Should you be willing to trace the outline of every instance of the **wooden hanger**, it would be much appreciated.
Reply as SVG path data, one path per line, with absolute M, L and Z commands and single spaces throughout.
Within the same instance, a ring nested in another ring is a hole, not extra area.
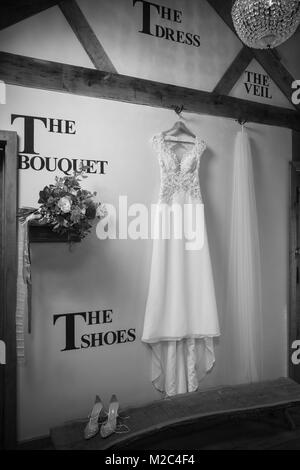
M 188 140 L 178 139 L 177 135 L 184 134 L 190 136 L 194 139 L 196 138 L 195 134 L 190 130 L 182 120 L 181 113 L 183 109 L 183 105 L 181 108 L 176 107 L 175 110 L 176 114 L 179 116 L 179 120 L 175 122 L 175 124 L 169 129 L 161 133 L 167 138 L 166 140 L 183 143 L 193 144 L 195 142 Z

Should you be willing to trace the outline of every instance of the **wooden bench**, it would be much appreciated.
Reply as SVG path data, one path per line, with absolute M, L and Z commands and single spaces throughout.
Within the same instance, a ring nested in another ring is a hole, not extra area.
M 134 442 L 148 434 L 169 428 L 196 422 L 206 417 L 222 416 L 239 417 L 268 412 L 282 410 L 290 428 L 295 429 L 293 421 L 289 413 L 289 408 L 298 405 L 300 401 L 300 385 L 288 378 L 281 378 L 276 380 L 229 387 L 223 387 L 190 393 L 155 401 L 140 407 L 131 407 L 123 410 L 122 414 L 129 416 L 127 420 L 121 421 L 129 427 L 130 431 L 125 434 L 114 434 L 105 439 L 101 438 L 100 434 L 87 441 L 83 439 L 83 431 L 87 420 L 81 420 L 70 422 L 58 427 L 51 429 L 51 438 L 56 449 L 93 450 L 102 450 L 111 448 L 127 442 Z

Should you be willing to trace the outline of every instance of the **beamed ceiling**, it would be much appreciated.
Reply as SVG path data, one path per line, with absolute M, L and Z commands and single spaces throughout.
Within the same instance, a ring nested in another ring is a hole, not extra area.
M 293 80 L 300 79 L 300 51 L 298 47 L 300 35 L 299 28 L 295 35 L 277 49 L 265 50 L 250 49 L 242 44 L 240 52 L 229 66 L 212 93 L 207 95 L 199 90 L 198 97 L 202 105 L 207 111 L 207 103 L 215 109 L 209 111 L 216 112 L 222 115 L 224 111 L 218 107 L 225 106 L 227 114 L 231 115 L 230 109 L 231 105 L 236 105 L 237 109 L 234 115 L 238 114 L 240 109 L 245 113 L 249 107 L 248 117 L 252 112 L 252 119 L 256 119 L 255 114 L 262 113 L 260 120 L 269 119 L 273 122 L 278 112 L 277 108 L 269 106 L 259 109 L 252 103 L 250 109 L 250 103 L 232 99 L 228 104 L 228 94 L 252 59 L 256 59 L 286 97 L 290 100 Z M 97 71 L 109 73 L 113 86 L 114 80 L 119 86 L 124 85 L 120 83 L 121 78 L 96 35 L 75 0 L 64 0 L 59 2 L 51 0 L 3 0 L 0 5 L 0 30 L 6 28 L 56 5 L 59 7 Z M 2 76 L 9 84 L 20 84 L 24 86 L 26 80 L 19 78 L 24 76 L 24 67 L 28 67 L 27 73 L 29 82 L 33 80 L 31 71 L 35 67 L 47 67 L 49 82 L 43 83 L 43 87 L 49 88 L 53 75 L 52 68 L 64 66 L 64 64 L 58 64 L 54 65 L 47 61 L 41 61 L 5 53 L 0 51 L 0 71 L 2 68 Z M 199 0 L 208 3 L 235 35 L 231 15 L 232 0 Z M 84 76 L 92 73 L 91 69 L 87 69 L 72 67 L 70 74 L 76 76 L 79 69 Z M 286 116 L 286 119 L 297 121 L 292 127 L 298 129 L 299 114 L 295 111 L 293 116 Z M 125 85 L 130 87 L 133 79 L 136 86 L 144 86 L 146 81 L 128 77 L 132 80 Z M 173 92 L 184 96 L 184 88 L 174 87 Z M 101 90 L 92 90 L 99 97 L 105 95 L 102 82 Z M 37 88 L 41 87 L 40 82 L 34 84 Z M 160 86 L 164 89 L 163 83 L 151 86 Z M 101 9 L 101 0 L 97 4 Z M 162 100 L 156 105 L 163 105 Z M 294 106 L 299 111 L 300 105 Z M 73 84 L 68 91 L 72 92 Z M 270 113 L 270 117 L 268 117 L 267 107 Z M 23 70 L 21 76 L 19 70 Z M 77 83 L 74 77 L 73 83 Z M 126 99 L 122 94 L 122 99 Z M 168 103 L 169 108 L 172 103 Z
M 10 26 L 56 5 L 66 3 L 65 1 L 49 0 L 2 0 L 0 4 L 0 30 Z M 299 46 L 300 42 L 300 27 L 294 36 L 284 44 L 280 46 L 273 52 L 294 78 L 300 78 L 300 50 Z M 232 27 L 231 17 L 230 14 L 231 6 L 234 0 L 199 0 L 202 1 L 208 1 L 212 7 L 221 12 L 223 18 L 226 23 Z M 101 0 L 99 2 L 99 8 L 101 5 Z
M 31 16 L 41 12 L 61 2 L 53 0 L 2 0 L 0 4 L 0 29 L 3 29 L 27 18 Z

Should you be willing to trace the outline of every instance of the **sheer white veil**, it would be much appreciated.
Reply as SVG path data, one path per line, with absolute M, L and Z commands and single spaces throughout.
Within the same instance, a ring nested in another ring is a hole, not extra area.
M 261 270 L 259 236 L 251 149 L 247 132 L 243 126 L 236 136 L 234 155 L 231 213 L 231 225 L 227 281 L 225 318 L 223 324 L 224 360 L 225 383 L 233 384 L 254 382 L 262 379 L 262 312 L 261 289 Z

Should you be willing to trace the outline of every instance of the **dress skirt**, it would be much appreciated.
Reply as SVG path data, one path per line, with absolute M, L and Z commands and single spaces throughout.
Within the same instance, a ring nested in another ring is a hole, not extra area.
M 192 200 L 187 193 L 182 192 L 175 194 L 171 205 L 166 206 L 158 204 L 155 223 L 156 236 L 153 240 L 153 248 L 149 287 L 142 338 L 143 342 L 148 343 L 152 351 L 152 381 L 155 387 L 169 396 L 197 390 L 200 381 L 213 366 L 215 360 L 213 338 L 220 335 L 213 275 L 205 223 L 204 206 L 201 202 Z M 195 228 L 195 212 L 191 212 L 191 204 L 195 210 L 199 208 L 196 231 L 201 245 L 189 245 L 191 238 L 175 236 L 176 228 L 183 224 Z M 167 227 L 171 236 L 165 237 L 162 233 L 161 226 Z M 175 206 L 182 209 L 181 216 L 176 210 L 172 211 Z M 171 209 L 173 219 L 168 217 Z M 184 212 L 187 204 L 189 210 Z M 187 220 L 192 216 L 194 220 Z

